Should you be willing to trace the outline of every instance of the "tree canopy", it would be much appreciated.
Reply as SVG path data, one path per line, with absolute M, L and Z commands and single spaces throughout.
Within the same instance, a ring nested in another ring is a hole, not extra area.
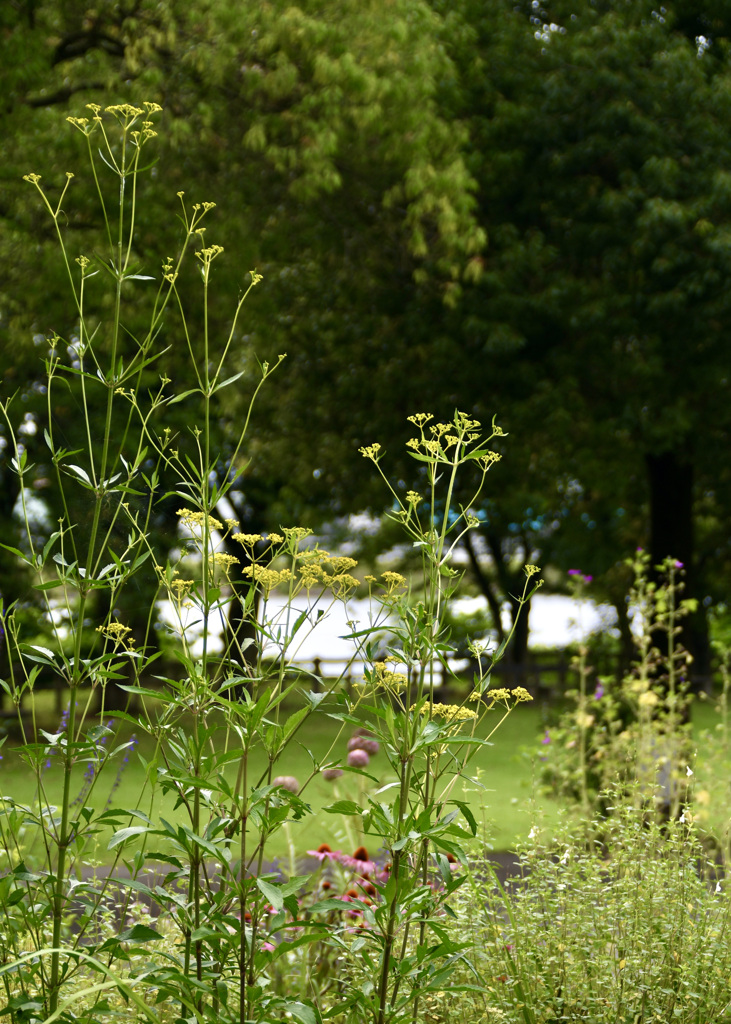
M 246 268 L 261 269 L 266 281 L 234 342 L 232 372 L 252 370 L 252 357 L 288 352 L 286 369 L 261 405 L 240 505 L 273 527 L 285 517 L 325 519 L 379 503 L 356 449 L 377 439 L 390 450 L 395 477 L 411 487 L 414 469 L 403 451 L 407 413 L 426 410 L 446 419 L 457 406 L 488 422 L 495 412 L 510 435 L 484 515 L 490 550 L 509 567 L 516 547 L 565 569 L 571 562 L 598 576 L 638 543 L 648 544 L 656 562 L 670 554 L 686 563 L 693 594 L 718 598 L 729 561 L 728 382 L 725 335 L 730 275 L 729 13 L 722 2 L 657 12 L 646 3 L 542 4 L 471 0 L 239 5 L 230 0 L 197 3 L 136 1 L 125 4 L 42 3 L 10 6 L 1 16 L 7 103 L 1 116 L 10 147 L 0 185 L 4 275 L 0 298 L 5 386 L 19 389 L 32 418 L 43 337 L 52 328 L 69 337 L 74 325 L 39 213 L 19 178 L 30 169 L 59 178 L 78 164 L 78 143 L 63 121 L 90 102 L 152 99 L 164 106 L 159 151 L 136 240 L 140 265 L 154 266 L 179 243 L 171 199 L 177 191 L 217 203 L 206 237 L 227 249 L 219 274 L 221 330 Z M 74 180 L 67 229 L 83 241 L 96 231 L 88 182 Z M 220 407 L 221 445 L 244 404 Z M 15 499 L 6 489 L 5 522 Z M 503 596 L 510 576 L 496 574 Z

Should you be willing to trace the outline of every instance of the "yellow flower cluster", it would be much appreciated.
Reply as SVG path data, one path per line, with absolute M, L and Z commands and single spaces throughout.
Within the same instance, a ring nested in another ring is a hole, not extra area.
M 342 598 L 348 594 L 360 584 L 357 579 L 351 575 L 346 573 L 341 573 L 330 577 L 328 582 L 334 596 Z
M 276 586 L 291 580 L 291 571 L 288 569 L 276 570 L 263 566 L 257 564 L 253 564 L 242 569 L 242 575 L 250 578 L 262 587 L 266 593 Z
M 216 518 L 210 515 L 206 517 L 203 512 L 186 509 L 178 509 L 176 514 L 180 517 L 181 524 L 193 531 L 203 529 L 207 519 L 207 523 L 209 531 L 223 529 L 223 524 Z
M 169 589 L 175 593 L 177 599 L 180 600 L 187 595 L 194 584 L 193 580 L 175 579 L 170 582 Z
M 328 556 L 325 560 L 330 566 L 335 574 L 345 573 L 358 565 L 357 560 L 347 556 Z
M 376 662 L 373 666 L 372 680 L 373 684 L 376 688 L 381 688 L 393 692 L 398 692 L 405 689 L 408 680 L 405 673 L 394 671 L 388 667 L 388 658 L 382 662 Z
M 312 535 L 312 529 L 304 527 L 292 527 L 288 528 L 283 528 L 283 532 L 288 543 L 298 543 L 303 540 Z M 277 535 L 270 535 L 270 538 Z
M 131 628 L 115 621 L 103 626 L 97 627 L 96 631 L 112 641 L 116 644 L 122 644 L 129 649 L 134 648 L 134 639 L 131 635 L 132 631 Z
M 516 703 L 530 701 L 534 699 L 531 695 L 523 686 L 518 686 L 512 690 L 502 687 L 498 687 L 492 688 L 482 693 L 477 690 L 473 691 L 469 697 L 469 701 L 476 701 L 483 700 L 488 703 L 490 708 L 496 703 L 500 702 L 505 703 L 512 700 Z
M 213 246 L 205 247 L 195 253 L 196 256 L 206 267 L 217 257 L 225 251 L 222 246 L 214 244 Z M 210 204 L 202 204 L 205 206 Z M 197 208 L 195 205 L 194 210 Z
M 442 703 L 433 703 L 427 702 L 421 706 L 420 711 L 421 715 L 429 715 L 429 717 L 442 717 L 450 721 L 462 721 L 473 720 L 477 718 L 477 713 L 472 709 L 453 704 L 449 705 Z M 417 704 L 411 705 L 410 712 L 416 710 Z
M 381 445 L 378 442 L 371 445 L 359 448 L 359 453 L 365 457 L 376 461 L 379 456 L 377 455 L 381 449 Z
M 346 571 L 358 564 L 356 560 L 346 556 L 333 556 L 316 548 L 301 553 L 303 563 L 298 568 L 302 584 L 308 591 L 315 586 L 331 589 L 334 596 L 342 598 L 359 585 L 359 581 Z M 326 572 L 326 567 L 334 571 Z
M 258 534 L 245 534 L 240 532 L 232 534 L 232 539 L 245 546 L 249 547 L 253 547 L 255 544 L 263 539 L 262 535 Z
M 499 461 L 502 457 L 500 454 L 494 451 L 488 451 L 477 460 L 479 465 L 486 471 L 490 468 L 490 466 Z
M 213 563 L 227 575 L 229 574 L 231 569 L 234 564 L 239 564 L 239 559 L 232 555 L 220 552 L 216 552 L 213 556 Z

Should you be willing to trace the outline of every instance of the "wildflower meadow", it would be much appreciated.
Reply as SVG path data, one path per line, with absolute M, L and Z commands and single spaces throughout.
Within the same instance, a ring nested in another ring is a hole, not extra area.
M 496 874 L 484 804 L 500 725 L 528 713 L 534 695 L 521 685 L 503 686 L 496 675 L 508 641 L 469 640 L 470 669 L 458 672 L 448 615 L 463 579 L 455 554 L 462 536 L 481 527 L 473 507 L 494 482 L 510 443 L 495 420 L 487 426 L 459 409 L 439 416 L 417 410 L 405 420 L 413 490 L 390 478 L 388 455 L 375 439 L 360 448 L 362 471 L 380 477 L 389 516 L 417 566 L 407 573 L 359 563 L 296 522 L 248 533 L 231 502 L 257 444 L 249 418 L 262 388 L 276 388 L 287 357 L 232 369 L 249 303 L 266 284 L 256 270 L 241 273 L 240 297 L 222 333 L 215 284 L 225 252 L 206 236 L 213 203 L 177 193 L 175 254 L 156 267 L 145 265 L 139 237 L 160 107 L 89 107 L 88 117 L 69 118 L 97 191 L 101 235 L 89 252 L 76 252 L 67 212 L 74 200 L 73 174 L 59 187 L 34 171 L 25 177 L 58 244 L 73 331 L 44 337 L 45 455 L 33 464 L 24 439 L 22 402 L 5 390 L 0 404 L 25 532 L 22 545 L 9 550 L 42 609 L 35 619 L 21 603 L 2 607 L 4 722 L 0 767 L 0 1016 L 14 1024 L 77 1022 L 371 1024 L 461 1021 L 520 1024 L 731 1021 L 731 965 L 726 878 L 731 757 L 725 652 L 719 650 L 720 688 L 706 699 L 705 735 L 691 719 L 687 656 L 679 642 L 680 622 L 690 612 L 678 563 L 654 567 L 642 551 L 631 559 L 636 656 L 622 679 L 596 677 L 587 646 L 577 651 L 576 687 L 513 755 L 529 763 L 535 791 L 546 791 L 560 808 L 550 821 L 525 797 L 528 827 L 507 876 Z M 298 660 L 299 647 L 344 605 L 353 655 L 339 675 L 322 679 Z M 225 417 L 227 394 L 248 388 L 249 410 L 233 432 Z M 527 563 L 517 603 L 525 606 L 542 583 L 540 567 Z M 55 411 L 71 394 L 76 412 L 72 447 Z M 52 524 L 36 496 L 53 487 L 61 513 Z M 187 359 L 197 387 L 176 390 L 176 368 Z M 368 616 L 350 610 L 355 598 L 368 600 Z

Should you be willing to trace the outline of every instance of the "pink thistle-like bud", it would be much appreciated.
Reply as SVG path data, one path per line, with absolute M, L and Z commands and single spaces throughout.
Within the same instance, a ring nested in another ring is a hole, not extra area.
M 338 768 L 328 768 L 322 770 L 321 774 L 323 778 L 329 781 L 333 781 L 343 775 L 343 770 Z
M 356 734 L 348 741 L 347 748 L 349 752 L 360 749 L 371 755 L 377 754 L 379 750 L 379 743 L 375 738 L 363 735 Z
M 278 776 L 272 780 L 272 785 L 279 786 L 288 791 L 294 794 L 298 794 L 300 787 L 298 780 L 292 776 Z
M 368 766 L 370 759 L 369 754 L 364 750 L 360 748 L 357 748 L 350 751 L 347 757 L 347 764 L 351 767 L 363 768 Z

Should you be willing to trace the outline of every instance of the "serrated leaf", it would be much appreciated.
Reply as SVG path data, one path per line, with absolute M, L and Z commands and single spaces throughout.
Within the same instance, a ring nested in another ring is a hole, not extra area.
M 353 801 L 347 800 L 340 800 L 323 808 L 324 811 L 335 814 L 354 815 L 362 814 L 362 809 L 358 804 Z

